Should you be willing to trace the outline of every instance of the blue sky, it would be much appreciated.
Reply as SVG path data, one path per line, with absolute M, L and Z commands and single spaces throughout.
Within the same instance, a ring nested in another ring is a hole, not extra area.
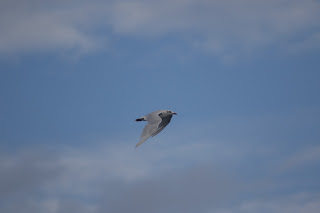
M 135 0 L 101 1 L 11 1 L 0 2 L 0 202 L 0 209 L 2 213 L 21 212 L 31 213 L 44 212 L 56 213 L 65 212 L 94 213 L 107 212 L 167 212 L 240 213 L 268 212 L 315 213 L 320 209 L 320 132 L 319 63 L 320 43 L 320 1 L 252 0 L 235 1 L 176 0 L 154 1 Z M 158 109 L 169 109 L 178 113 L 164 131 L 135 149 L 144 124 L 133 122 L 137 118 Z

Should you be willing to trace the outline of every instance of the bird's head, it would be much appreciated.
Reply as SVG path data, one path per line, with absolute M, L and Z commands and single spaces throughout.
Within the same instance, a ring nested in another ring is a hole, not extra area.
M 173 114 L 176 115 L 178 114 L 170 110 L 168 110 L 167 113 L 173 115 Z

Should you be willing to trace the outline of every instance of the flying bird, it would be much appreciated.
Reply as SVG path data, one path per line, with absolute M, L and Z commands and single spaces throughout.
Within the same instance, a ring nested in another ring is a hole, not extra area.
M 159 110 L 150 113 L 135 120 L 138 121 L 147 121 L 148 123 L 144 128 L 142 133 L 140 137 L 140 141 L 136 144 L 136 148 L 142 144 L 144 142 L 151 136 L 155 136 L 163 130 L 169 123 L 171 121 L 172 115 L 177 115 L 176 113 L 170 110 Z

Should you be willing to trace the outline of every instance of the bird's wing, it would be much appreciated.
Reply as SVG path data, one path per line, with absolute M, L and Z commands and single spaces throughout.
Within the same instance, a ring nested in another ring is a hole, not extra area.
M 136 148 L 139 146 L 149 138 L 147 137 L 142 139 L 136 144 Z
M 158 126 L 156 130 L 152 135 L 153 138 L 155 136 L 159 133 L 170 123 L 172 116 L 168 116 L 170 117 L 163 118 L 161 122 Z
M 137 143 L 136 147 L 140 146 L 142 143 L 146 141 L 149 137 L 154 135 L 154 134 L 157 130 L 162 121 L 163 120 L 159 117 L 158 113 L 151 113 L 146 116 L 148 123 L 144 128 L 142 133 L 140 137 L 142 139 Z

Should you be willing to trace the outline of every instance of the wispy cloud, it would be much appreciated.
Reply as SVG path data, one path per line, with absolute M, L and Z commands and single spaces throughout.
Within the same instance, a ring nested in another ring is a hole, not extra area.
M 292 54 L 297 54 L 303 52 L 301 53 L 308 51 L 315 51 L 320 49 L 320 32 L 318 31 L 314 33 L 310 33 L 310 34 L 305 36 L 302 40 L 297 42 L 297 43 L 289 47 L 289 53 Z
M 47 212 L 51 213 L 76 211 L 81 213 L 116 212 L 175 212 L 179 211 L 188 212 L 255 212 L 266 209 L 270 212 L 292 212 L 301 213 L 306 211 L 313 212 L 318 206 L 319 196 L 310 192 L 301 193 L 281 193 L 270 196 L 264 182 L 257 178 L 252 178 L 248 181 L 243 179 L 242 172 L 229 167 L 224 158 L 209 160 L 211 155 L 221 152 L 216 146 L 198 141 L 202 146 L 195 146 L 190 144 L 166 147 L 167 146 L 147 147 L 136 151 L 133 146 L 128 146 L 123 143 L 116 145 L 93 144 L 90 148 L 62 148 L 57 152 L 49 154 L 48 150 L 40 149 L 32 151 L 21 150 L 15 153 L 2 155 L 0 166 L 0 184 L 2 189 L 0 207 L 1 212 L 7 213 L 24 211 L 28 213 Z M 281 191 L 281 187 L 277 189 L 283 179 L 274 179 L 268 181 L 275 186 L 272 190 Z M 245 170 L 246 164 L 244 159 L 235 157 L 234 161 L 238 161 L 238 166 Z M 266 167 L 264 172 L 266 173 L 270 170 Z M 205 158 L 199 155 L 209 155 Z M 189 162 L 191 157 L 194 163 Z
M 5 54 L 10 54 L 22 52 L 39 51 L 62 51 L 79 53 L 91 51 L 97 49 L 103 39 L 90 31 L 90 24 L 96 20 L 95 12 L 98 10 L 89 5 L 80 4 L 65 4 L 59 1 L 56 3 L 46 5 L 49 2 L 33 1 L 26 3 L 22 1 L 4 1 L 0 3 L 2 7 L 0 26 L 1 31 L 0 36 L 0 53 Z
M 190 209 L 195 203 L 204 207 L 220 200 L 233 191 L 230 187 L 232 183 L 228 174 L 212 166 L 202 164 L 185 167 L 163 160 L 173 154 L 185 159 L 195 150 L 183 148 L 184 152 L 158 150 L 148 150 L 152 153 L 136 151 L 133 146 L 129 148 L 123 145 L 99 146 L 89 149 L 76 149 L 64 148 L 58 153 L 48 155 L 48 151 L 44 150 L 28 151 L 21 150 L 21 152 L 12 154 L 6 154 L 2 156 L 0 166 L 0 183 L 2 187 L 0 207 L 1 211 L 6 213 L 24 210 L 24 212 L 67 212 L 71 210 L 78 210 L 82 212 L 96 212 L 105 211 L 118 212 L 127 211 L 132 208 L 137 208 L 132 212 L 148 212 L 148 209 L 184 209 L 189 210 L 181 205 L 188 202 Z M 161 197 L 161 202 L 156 201 Z M 189 195 L 188 191 L 193 191 Z
M 314 147 L 310 147 L 303 150 L 300 150 L 296 153 L 289 157 L 281 164 L 279 166 L 280 169 L 285 171 L 287 170 L 298 169 L 303 166 L 307 166 L 315 164 L 319 164 L 320 160 L 320 146 L 312 146 Z
M 2 201 L 6 197 L 14 196 L 18 194 L 25 197 L 25 193 L 34 192 L 34 189 L 39 185 L 45 184 L 51 181 L 56 179 L 63 171 L 64 167 L 57 162 L 57 157 L 48 153 L 44 154 L 40 152 L 27 152 L 23 151 L 16 155 L 8 155 L 3 153 L 1 157 L 0 168 L 0 185 L 1 189 L 0 196 L 2 197 Z
M 121 35 L 126 37 L 161 38 L 168 36 L 173 36 L 181 39 L 188 45 L 209 51 L 225 59 L 244 53 L 249 54 L 267 48 L 281 46 L 285 51 L 298 52 L 302 49 L 307 50 L 311 48 L 313 43 L 318 41 L 317 36 L 319 27 L 320 5 L 318 1 L 307 0 L 302 2 L 297 0 L 291 1 L 282 0 L 262 1 L 245 0 L 240 2 L 235 0 L 224 1 L 220 0 L 211 1 L 203 0 L 198 1 L 194 0 L 152 1 L 139 0 L 127 1 L 123 0 L 102 2 L 98 0 L 89 2 L 75 1 L 70 0 L 66 3 L 59 1 L 51 3 L 40 1 L 29 1 L 27 5 L 22 1 L 2 1 L 1 5 L 2 9 L 0 25 L 0 50 L 2 54 L 33 51 L 38 50 L 73 50 L 85 52 L 95 50 L 104 45 L 103 41 L 107 38 Z
M 280 212 L 285 213 L 301 213 L 305 212 L 316 213 L 320 207 L 320 195 L 312 193 L 299 193 L 281 197 L 276 197 L 276 199 L 257 200 L 253 199 L 249 201 L 245 201 L 231 208 L 226 208 L 217 210 L 213 210 L 212 212 L 219 213 L 252 213 L 261 212 L 276 213 Z

